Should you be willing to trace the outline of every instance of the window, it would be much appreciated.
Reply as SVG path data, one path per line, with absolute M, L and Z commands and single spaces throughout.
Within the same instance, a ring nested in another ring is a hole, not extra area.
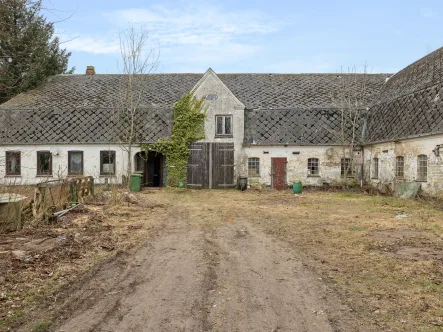
M 219 136 L 223 136 L 232 135 L 232 116 L 230 115 L 220 115 L 216 116 L 216 135 Z
M 135 155 L 135 172 L 144 172 L 145 164 L 146 161 L 145 154 L 144 152 L 140 152 Z
M 259 176 L 260 174 L 260 159 L 258 158 L 248 158 L 248 176 Z
M 348 177 L 353 177 L 354 175 L 354 171 L 352 165 L 351 159 L 349 158 L 342 158 L 341 161 L 341 177 L 345 177 L 345 175 Z
M 313 176 L 318 176 L 319 174 L 319 159 L 317 158 L 309 158 L 308 161 L 308 175 Z
M 420 155 L 418 156 L 417 175 L 417 180 L 420 181 L 427 181 L 427 155 Z
M 47 151 L 38 151 L 37 154 L 37 175 L 42 176 L 51 176 L 52 174 L 52 156 L 51 152 Z
M 405 177 L 404 176 L 404 158 L 403 156 L 400 156 L 396 157 L 396 177 L 401 178 Z
M 68 175 L 82 175 L 83 173 L 83 152 L 81 151 L 68 151 Z
M 6 151 L 6 175 L 13 176 L 20 176 L 21 172 L 21 155 L 20 151 Z
M 377 158 L 373 158 L 373 177 L 374 179 L 378 179 L 379 175 L 379 159 Z
M 100 175 L 115 175 L 115 158 L 116 154 L 115 151 L 100 151 Z

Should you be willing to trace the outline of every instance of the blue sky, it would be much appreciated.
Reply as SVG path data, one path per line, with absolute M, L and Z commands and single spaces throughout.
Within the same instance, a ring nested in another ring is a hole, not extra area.
M 71 52 L 70 66 L 76 66 L 76 73 L 84 73 L 87 65 L 94 65 L 97 73 L 119 73 L 119 31 L 124 31 L 131 24 L 142 26 L 148 30 L 152 47 L 160 51 L 160 64 L 157 73 L 180 73 L 191 72 L 202 73 L 210 67 L 219 73 L 278 73 L 347 72 L 351 66 L 361 71 L 366 63 L 370 73 L 395 72 L 428 53 L 443 46 L 443 1 L 392 0 L 300 1 L 261 0 L 193 1 L 126 1 L 46 0 L 46 6 L 56 8 L 46 13 L 50 20 L 58 20 L 74 12 L 72 17 L 55 25 L 64 46 Z

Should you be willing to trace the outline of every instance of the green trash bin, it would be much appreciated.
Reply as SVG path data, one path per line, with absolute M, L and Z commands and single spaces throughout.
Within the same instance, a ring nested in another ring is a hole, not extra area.
M 293 184 L 293 193 L 296 194 L 301 194 L 302 192 L 302 183 L 299 181 L 294 181 Z
M 130 190 L 136 192 L 140 192 L 141 190 L 141 184 L 143 175 L 141 174 L 133 173 L 135 174 L 131 174 L 130 179 Z

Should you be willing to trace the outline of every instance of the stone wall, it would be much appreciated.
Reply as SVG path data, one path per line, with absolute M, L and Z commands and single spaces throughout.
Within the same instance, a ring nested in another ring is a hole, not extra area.
M 443 144 L 443 135 L 435 135 L 425 137 L 375 144 L 366 146 L 364 151 L 365 167 L 365 178 L 368 182 L 381 187 L 384 183 L 394 189 L 397 182 L 403 182 L 418 181 L 417 176 L 418 155 L 427 155 L 428 166 L 427 177 L 426 181 L 421 181 L 423 190 L 431 194 L 437 194 L 443 192 L 443 166 L 442 162 L 443 154 L 443 146 L 440 150 L 441 154 L 439 157 L 433 152 L 438 144 Z M 404 177 L 400 178 L 396 177 L 396 156 L 404 156 Z M 374 178 L 374 158 L 379 158 L 379 174 L 378 178 Z

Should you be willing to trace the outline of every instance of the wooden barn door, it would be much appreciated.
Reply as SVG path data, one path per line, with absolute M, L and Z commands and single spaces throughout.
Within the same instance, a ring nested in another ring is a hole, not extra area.
M 196 188 L 200 189 L 205 188 L 209 188 L 209 143 L 192 143 L 189 148 L 190 154 L 188 164 L 187 181 L 187 185 L 192 188 Z
M 211 188 L 217 189 L 218 188 L 224 188 L 235 187 L 234 172 L 234 143 L 212 143 L 212 175 Z
M 192 143 L 189 149 L 190 153 L 190 157 L 188 163 L 187 183 L 190 188 L 215 188 L 213 189 L 235 187 L 234 172 L 234 143 Z
M 272 187 L 273 189 L 282 190 L 286 188 L 286 172 L 287 158 L 272 158 Z

